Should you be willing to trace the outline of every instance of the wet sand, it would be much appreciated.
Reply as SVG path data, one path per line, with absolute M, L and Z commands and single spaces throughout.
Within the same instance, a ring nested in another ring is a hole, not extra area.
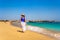
M 16 27 L 10 24 L 10 22 L 5 22 L 7 23 L 1 22 L 0 23 L 0 40 L 56 40 L 56 39 L 45 35 L 34 32 L 30 31 L 27 30 L 24 34 L 21 30 L 21 28 L 17 27 Z

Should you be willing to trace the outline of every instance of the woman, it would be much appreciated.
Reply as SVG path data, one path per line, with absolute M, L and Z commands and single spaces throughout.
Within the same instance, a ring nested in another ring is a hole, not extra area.
M 20 22 L 21 20 L 22 32 L 24 32 L 26 31 L 26 24 L 25 15 L 23 13 L 21 16 Z

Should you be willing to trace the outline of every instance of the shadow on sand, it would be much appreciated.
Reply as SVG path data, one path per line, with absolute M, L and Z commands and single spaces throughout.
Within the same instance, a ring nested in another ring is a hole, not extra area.
M 23 31 L 19 30 L 16 31 L 18 32 L 25 33 Z

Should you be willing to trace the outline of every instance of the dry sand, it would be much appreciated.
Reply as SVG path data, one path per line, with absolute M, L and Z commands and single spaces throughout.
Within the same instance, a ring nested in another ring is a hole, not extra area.
M 4 23 L 5 22 L 0 22 L 0 40 L 54 40 L 56 39 L 42 34 L 41 34 L 30 31 L 27 31 L 24 33 L 18 31 L 21 31 L 21 28 L 16 27 L 10 24 L 10 22 Z

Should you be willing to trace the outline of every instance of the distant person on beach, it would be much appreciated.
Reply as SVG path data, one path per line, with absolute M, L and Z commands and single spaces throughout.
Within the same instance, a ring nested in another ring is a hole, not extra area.
M 25 15 L 23 14 L 22 13 L 20 21 L 22 28 L 22 32 L 25 32 L 26 30 L 26 24 Z

